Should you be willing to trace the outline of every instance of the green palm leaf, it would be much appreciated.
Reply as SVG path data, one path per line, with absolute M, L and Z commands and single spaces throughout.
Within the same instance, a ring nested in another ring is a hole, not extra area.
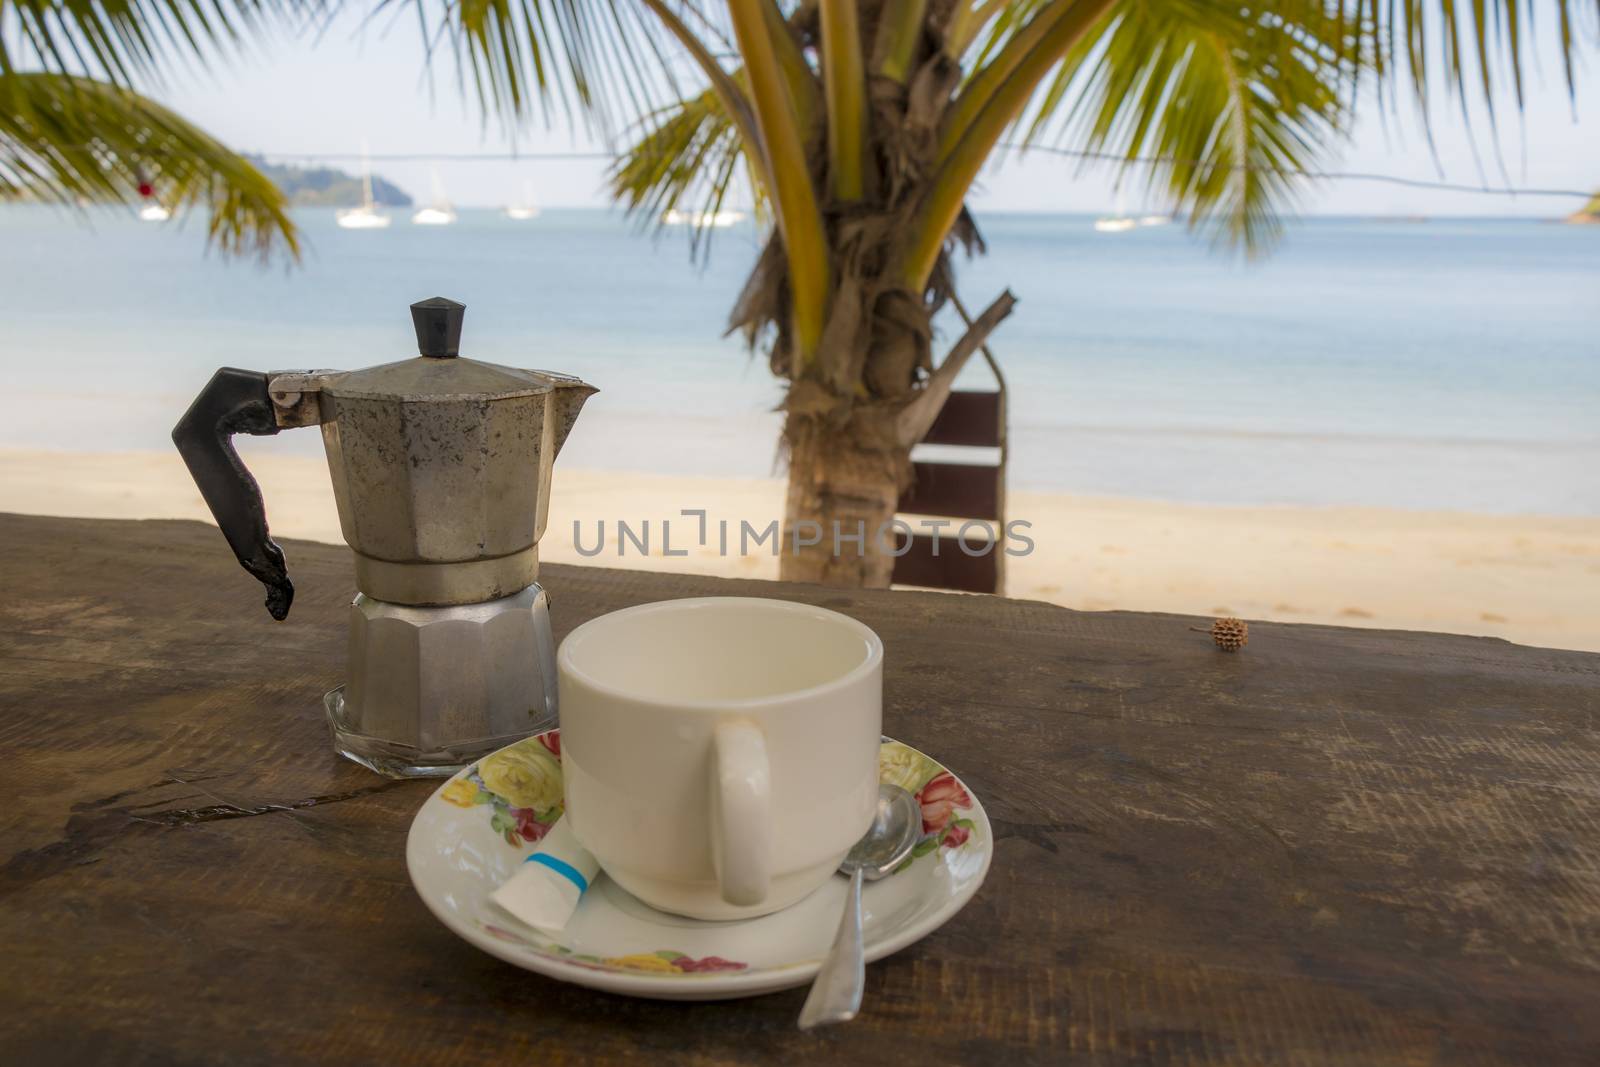
M 139 201 L 141 185 L 149 185 L 167 209 L 206 209 L 209 242 L 226 254 L 249 254 L 265 259 L 281 252 L 297 259 L 300 245 L 281 192 L 241 156 L 195 126 L 137 91 L 140 84 L 159 84 L 166 69 L 182 62 L 203 68 L 219 57 L 237 53 L 272 27 L 298 24 L 325 8 L 317 0 L 0 0 L 0 198 L 72 204 Z
M 1033 109 L 1027 140 L 1049 133 L 1085 154 L 1120 156 L 1124 169 L 1170 206 L 1189 210 L 1192 225 L 1210 228 L 1216 236 L 1257 252 L 1279 233 L 1279 210 L 1294 201 L 1299 173 L 1319 168 L 1344 131 L 1347 111 L 1340 89 L 1353 74 L 1354 61 L 1339 58 L 1353 52 L 1343 24 L 1308 4 L 1294 19 L 1282 12 L 1260 15 L 1223 0 L 1125 0 L 1072 48 Z
M 25 198 L 62 203 L 133 201 L 147 178 L 167 208 L 206 206 L 212 242 L 225 252 L 298 253 L 296 234 L 278 190 L 245 160 L 191 124 L 136 92 L 178 64 L 204 66 L 241 50 L 273 27 L 300 27 L 338 8 L 321 0 L 0 0 L 0 198 Z M 678 97 L 671 68 L 633 0 L 376 0 L 371 12 L 413 9 L 430 41 L 445 39 L 454 46 L 458 80 L 474 89 L 485 109 L 515 127 L 532 115 L 535 103 L 558 105 L 604 130 Z
M 220 53 L 234 52 L 272 27 L 297 24 L 327 9 L 321 0 L 37 0 L 5 0 L 0 5 L 0 32 L 0 48 L 0 77 L 17 70 L 38 69 L 45 72 L 94 76 L 122 86 L 131 86 L 137 77 L 147 81 L 159 78 L 165 66 L 180 59 L 205 65 Z M 14 33 L 15 46 L 8 49 L 6 41 Z
M 1434 103 L 1429 89 L 1442 87 L 1465 108 L 1474 81 L 1492 117 L 1494 86 L 1508 78 L 1520 103 L 1523 69 L 1531 61 L 1535 0 L 1279 0 L 1258 8 L 1227 0 L 1120 0 L 1066 55 L 1017 123 L 1028 144 L 1046 139 L 1067 150 L 1122 159 L 1122 180 L 1134 181 L 1223 240 L 1259 252 L 1280 232 L 1279 212 L 1293 206 L 1308 180 L 1342 142 L 1361 87 L 1381 88 L 1393 107 L 1401 88 L 1412 93 L 1426 121 Z M 1054 6 L 1051 0 L 1017 0 L 998 16 L 971 54 L 968 86 L 979 83 L 982 67 L 1002 56 L 1035 15 Z M 1577 40 L 1600 33 L 1600 4 L 1589 0 L 1555 0 L 1553 14 L 1570 91 Z
M 692 231 L 693 250 L 698 253 L 706 248 L 713 230 L 708 220 L 720 209 L 744 162 L 743 142 L 716 92 L 707 90 L 644 120 L 642 136 L 617 158 L 608 176 L 613 196 L 630 212 L 647 221 L 658 221 L 669 209 L 700 210 L 705 220 Z
M 126 88 L 86 78 L 39 72 L 0 75 L 0 199 L 26 199 L 72 205 L 137 200 L 141 183 L 152 185 L 158 200 L 169 209 L 204 208 L 209 212 L 208 235 L 212 244 L 228 254 L 253 254 L 265 260 L 278 251 L 297 258 L 300 246 L 281 191 L 245 159 L 161 105 Z
M 605 137 L 682 97 L 659 25 L 637 0 L 377 0 L 375 11 L 413 8 L 431 40 L 442 37 L 451 44 L 463 84 L 469 86 L 486 113 L 500 117 L 512 130 L 539 113 L 548 120 L 550 104 L 558 105 L 568 121 L 581 121 Z

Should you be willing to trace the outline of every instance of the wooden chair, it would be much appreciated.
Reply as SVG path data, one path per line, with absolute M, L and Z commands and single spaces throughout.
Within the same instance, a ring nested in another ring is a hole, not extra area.
M 906 533 L 897 532 L 897 552 L 892 581 L 897 584 L 972 592 L 1004 594 L 1004 546 L 1007 445 L 1006 383 L 996 360 L 986 344 L 980 350 L 998 385 L 994 391 L 953 391 L 921 443 L 999 450 L 997 463 L 914 462 L 914 481 L 898 502 L 898 511 L 914 529 L 908 549 Z M 969 555 L 983 538 L 979 529 L 971 529 L 966 552 L 957 542 L 958 531 L 967 520 L 984 520 L 993 528 L 997 542 L 981 555 Z M 951 525 L 940 530 L 938 554 L 934 554 L 934 537 L 904 514 L 952 519 Z M 968 318 L 964 308 L 956 304 L 964 319 Z

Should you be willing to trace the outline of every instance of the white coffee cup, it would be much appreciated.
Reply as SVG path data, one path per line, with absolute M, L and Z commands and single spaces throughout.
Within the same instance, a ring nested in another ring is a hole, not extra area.
M 882 642 L 867 626 L 837 612 L 786 601 L 732 597 L 672 600 L 618 611 L 580 625 L 561 643 L 558 659 L 566 817 L 579 841 L 621 887 L 655 908 L 696 918 L 729 919 L 765 914 L 788 906 L 823 883 L 870 824 L 876 803 L 881 726 Z

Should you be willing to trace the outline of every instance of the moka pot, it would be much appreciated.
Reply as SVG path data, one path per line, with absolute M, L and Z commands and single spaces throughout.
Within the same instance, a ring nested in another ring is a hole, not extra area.
M 259 489 L 230 443 L 234 434 L 270 435 L 291 427 L 321 426 L 343 537 L 354 551 L 357 593 L 351 606 L 347 681 L 325 699 L 337 751 L 381 773 L 399 777 L 447 775 L 477 757 L 556 722 L 556 673 L 546 594 L 538 583 L 538 542 L 546 524 L 553 462 L 593 387 L 567 375 L 487 364 L 458 356 L 465 305 L 437 297 L 411 305 L 420 356 L 356 371 L 217 371 L 175 428 L 173 439 L 239 563 L 267 587 L 266 610 L 279 621 L 287 616 L 294 594 L 281 549 L 271 540 Z

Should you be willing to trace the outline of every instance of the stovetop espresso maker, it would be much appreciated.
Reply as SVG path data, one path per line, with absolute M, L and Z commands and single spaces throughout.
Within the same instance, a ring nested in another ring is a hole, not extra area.
M 281 550 L 270 538 L 259 488 L 230 444 L 234 434 L 271 435 L 287 428 L 321 425 L 343 536 L 355 553 L 357 594 L 350 609 L 348 680 L 324 698 L 338 752 L 374 770 L 395 777 L 442 776 L 517 738 L 556 725 L 556 673 L 546 594 L 538 583 L 537 543 L 546 525 L 552 464 L 585 401 L 596 389 L 571 376 L 499 366 L 458 357 L 465 305 L 440 297 L 411 305 L 420 356 L 357 371 L 217 371 L 177 425 L 172 437 L 221 530 L 244 568 L 266 586 L 266 608 L 275 619 L 286 618 L 294 594 Z

